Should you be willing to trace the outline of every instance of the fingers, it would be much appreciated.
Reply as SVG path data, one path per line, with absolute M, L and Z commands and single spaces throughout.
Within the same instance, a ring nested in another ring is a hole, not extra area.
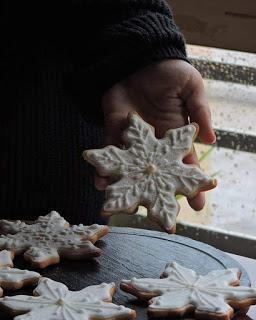
M 195 197 L 190 199 L 188 197 L 187 200 L 189 204 L 195 211 L 198 211 L 202 210 L 205 204 L 205 196 L 203 192 L 199 192 L 201 193 L 198 193 Z
M 204 192 L 199 192 L 195 197 L 191 198 L 187 198 L 189 204 L 193 209 L 197 211 L 202 210 L 205 204 L 205 197 Z M 186 157 L 185 158 L 183 162 L 187 164 L 193 164 L 199 166 L 199 161 L 193 145 L 193 149 L 191 153 Z
M 104 113 L 104 145 L 114 145 L 120 147 L 122 146 L 122 141 L 121 137 L 123 132 L 127 125 L 127 116 L 131 109 L 127 105 L 125 102 L 126 101 L 122 87 L 117 85 L 105 93 L 102 102 L 102 106 Z M 114 182 L 108 177 L 101 177 L 96 171 L 95 175 L 94 180 L 95 187 L 99 190 L 105 190 L 110 183 Z
M 104 133 L 105 145 L 113 145 L 120 146 L 122 142 L 121 137 L 123 131 L 126 127 L 127 123 L 127 116 L 129 112 L 133 110 L 132 106 L 130 106 L 128 102 L 129 100 L 127 94 L 122 85 L 117 84 L 112 88 L 105 93 L 102 99 L 102 105 L 104 113 Z
M 185 103 L 191 122 L 195 122 L 199 124 L 200 129 L 198 137 L 204 143 L 211 144 L 215 143 L 216 137 L 212 125 L 210 108 L 207 99 L 203 82 L 202 78 L 198 71 L 194 67 L 192 73 L 192 74 L 187 84 L 184 92 L 185 96 Z
M 192 146 L 192 151 L 184 158 L 183 162 L 187 164 L 194 164 L 198 166 L 200 166 L 199 163 L 199 162 L 194 146 Z
M 105 120 L 104 137 L 104 144 L 107 145 L 112 145 L 121 146 L 122 144 L 121 138 L 122 134 L 122 133 L 126 127 L 127 123 L 127 117 L 128 113 L 124 112 L 120 111 L 122 112 L 115 112 L 105 113 L 104 122 Z
M 110 113 L 105 113 L 105 118 L 104 139 L 104 144 L 107 145 L 115 145 L 121 147 L 122 144 L 121 137 L 123 131 L 126 126 L 127 120 L 127 114 L 115 112 L 108 112 Z M 109 178 L 110 177 L 103 177 L 96 173 L 95 175 L 94 182 L 96 189 L 97 189 L 101 191 L 105 190 L 107 187 L 111 182 Z
M 95 173 L 94 179 L 94 183 L 97 190 L 101 191 L 105 190 L 109 183 L 109 182 L 107 177 L 102 177 L 97 174 L 99 173 Z

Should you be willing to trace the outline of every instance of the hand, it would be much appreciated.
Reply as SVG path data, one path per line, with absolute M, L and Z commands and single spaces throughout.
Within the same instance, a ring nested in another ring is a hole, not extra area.
M 202 78 L 199 72 L 192 66 L 188 63 L 182 60 L 174 60 L 168 59 L 145 68 L 132 75 L 128 78 L 118 83 L 105 93 L 102 99 L 102 106 L 104 111 L 105 125 L 105 144 L 121 145 L 120 137 L 122 132 L 126 126 L 126 120 L 127 116 L 130 111 L 135 111 L 147 122 L 155 127 L 157 137 L 162 138 L 168 129 L 180 127 L 190 122 L 195 122 L 199 124 L 200 130 L 198 138 L 204 143 L 214 143 L 216 139 L 211 122 L 211 116 L 205 92 Z M 191 207 L 196 210 L 202 210 L 205 201 L 203 193 L 199 193 L 196 197 L 187 200 Z M 107 178 L 96 176 L 95 181 L 96 188 L 103 191 L 109 183 Z M 187 156 L 184 162 L 188 163 L 199 164 L 195 151 L 191 155 Z

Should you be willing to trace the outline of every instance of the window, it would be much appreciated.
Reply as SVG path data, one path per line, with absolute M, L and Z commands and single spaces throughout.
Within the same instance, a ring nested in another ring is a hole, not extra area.
M 256 24 L 256 8 L 255 1 L 248 0 L 240 1 L 227 0 L 221 1 L 187 0 L 169 0 L 170 4 L 173 10 L 176 23 L 184 34 L 187 42 L 194 45 L 188 45 L 188 54 L 192 62 L 201 73 L 204 79 L 213 117 L 213 123 L 218 137 L 217 146 L 213 148 L 197 143 L 196 147 L 198 154 L 202 157 L 201 166 L 207 173 L 215 175 L 218 181 L 218 187 L 206 193 L 207 201 L 204 210 L 199 213 L 194 212 L 188 205 L 185 198 L 179 199 L 182 208 L 178 217 L 177 233 L 211 244 L 223 250 L 256 258 L 256 113 L 256 40 L 255 36 Z M 158 226 L 147 220 L 145 208 L 141 208 L 136 216 L 121 215 L 113 217 L 111 222 L 118 225 L 136 227 L 149 228 L 160 230 Z
M 206 89 L 212 111 L 213 124 L 217 134 L 217 144 L 213 147 L 196 143 L 196 148 L 203 170 L 209 174 L 215 175 L 218 181 L 218 187 L 206 193 L 206 207 L 200 212 L 194 212 L 188 205 L 185 197 L 178 198 L 182 208 L 178 217 L 177 233 L 208 243 L 227 251 L 245 255 L 243 248 L 247 248 L 246 254 L 250 257 L 256 257 L 256 195 L 255 187 L 256 183 L 256 71 L 256 55 L 251 53 L 239 52 L 227 50 L 188 45 L 188 54 L 192 62 L 203 75 Z M 155 229 L 159 230 L 158 226 L 146 219 L 146 209 L 141 207 L 137 215 L 133 216 L 122 215 L 113 217 L 112 222 L 113 224 Z

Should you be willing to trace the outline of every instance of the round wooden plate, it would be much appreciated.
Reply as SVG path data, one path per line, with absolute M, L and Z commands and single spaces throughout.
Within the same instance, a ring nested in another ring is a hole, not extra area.
M 237 262 L 224 253 L 208 245 L 184 237 L 153 231 L 129 228 L 118 228 L 114 227 L 110 229 L 110 233 L 101 240 L 97 242 L 97 246 L 101 247 L 104 252 L 102 256 L 96 259 L 84 261 L 70 261 L 64 260 L 59 264 L 39 271 L 41 274 L 54 280 L 62 282 L 68 286 L 70 290 L 79 290 L 87 286 L 92 285 L 99 284 L 103 282 L 114 282 L 118 285 L 122 279 L 147 277 L 158 278 L 168 262 L 175 261 L 183 266 L 191 268 L 203 275 L 214 269 L 224 269 L 232 267 L 239 268 L 242 272 L 241 281 L 241 285 L 249 286 L 250 282 L 247 274 Z M 114 297 L 113 303 L 125 305 L 136 310 L 138 320 L 148 320 L 146 304 L 139 303 L 134 297 L 119 290 Z M 15 259 L 15 267 L 19 267 L 24 269 L 32 269 L 20 257 Z M 14 292 L 16 293 L 4 292 L 8 295 L 19 294 L 32 294 L 33 288 L 27 288 Z M 12 320 L 9 316 L 0 313 L 0 320 Z

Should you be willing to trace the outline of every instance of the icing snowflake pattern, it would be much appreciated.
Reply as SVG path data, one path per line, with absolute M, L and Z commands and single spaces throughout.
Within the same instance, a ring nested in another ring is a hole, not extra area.
M 161 316 L 174 315 L 182 315 L 195 310 L 195 318 L 203 314 L 212 315 L 214 319 L 230 319 L 233 314 L 233 310 L 232 305 L 237 308 L 254 304 L 256 304 L 256 289 L 247 287 L 239 286 L 239 273 L 237 269 L 230 269 L 213 271 L 204 276 L 199 275 L 194 271 L 181 266 L 176 263 L 169 263 L 166 267 L 161 279 L 153 279 L 147 278 L 141 279 L 123 280 L 120 287 L 125 291 L 129 292 L 141 299 L 151 299 L 149 302 L 149 315 L 156 316 L 161 312 Z
M 48 319 L 61 320 L 73 320 L 120 319 L 135 319 L 135 311 L 112 303 L 112 296 L 115 291 L 115 284 L 113 283 L 108 284 L 104 283 L 98 285 L 90 286 L 80 291 L 69 291 L 65 285 L 47 278 L 41 278 L 38 286 L 34 291 L 34 296 L 30 296 L 22 295 L 10 297 L 5 297 L 0 299 L 0 305 L 11 310 L 20 315 L 14 318 L 16 320 L 44 320 Z
M 10 251 L 6 250 L 2 250 L 1 252 L 0 250 L 0 270 L 3 267 L 13 267 L 13 262 L 14 254 Z
M 12 269 L 13 265 L 12 259 L 13 261 L 13 256 L 12 252 L 5 250 L 4 250 L 0 252 L 0 298 L 3 294 L 3 289 L 14 290 L 20 289 L 22 287 L 27 284 L 28 284 L 32 285 L 37 283 L 39 278 L 40 278 L 40 274 L 35 272 L 13 268 Z
M 168 130 L 163 139 L 156 139 L 154 132 L 154 128 L 145 122 L 135 113 L 130 113 L 128 117 L 129 125 L 123 135 L 123 139 L 128 149 L 123 149 L 113 146 L 108 146 L 102 149 L 88 150 L 84 151 L 83 155 L 86 160 L 96 167 L 100 174 L 114 177 L 116 181 L 118 177 L 119 180 L 108 186 L 106 190 L 106 201 L 102 211 L 103 215 L 110 215 L 121 212 L 132 213 L 136 211 L 138 205 L 145 205 L 148 210 L 148 217 L 156 221 L 169 232 L 175 231 L 175 223 L 176 217 L 179 211 L 179 206 L 175 196 L 177 194 L 182 194 L 188 197 L 194 197 L 199 191 L 208 190 L 216 186 L 216 180 L 209 177 L 202 172 L 198 166 L 183 164 L 183 158 L 191 152 L 193 147 L 193 142 L 198 132 L 198 125 L 192 124 L 176 129 Z
M 56 212 L 52 211 L 49 215 L 39 217 L 33 224 L 27 224 L 20 221 L 12 222 L 5 220 L 0 220 L 0 249 L 6 249 L 14 252 L 15 255 L 24 254 L 24 258 L 36 267 L 43 268 L 51 264 L 58 263 L 61 256 L 71 259 L 81 259 L 93 256 L 99 256 L 102 251 L 93 244 L 108 232 L 107 226 L 102 226 L 95 224 L 90 226 L 78 225 L 69 226 L 68 222 L 64 219 Z

